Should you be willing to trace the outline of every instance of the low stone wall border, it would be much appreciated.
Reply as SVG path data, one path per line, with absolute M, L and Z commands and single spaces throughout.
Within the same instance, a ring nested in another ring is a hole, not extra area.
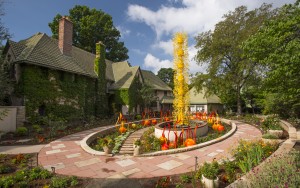
M 172 154 L 179 153 L 187 151 L 189 151 L 205 147 L 222 141 L 233 135 L 237 128 L 236 124 L 233 122 L 229 120 L 225 119 L 221 119 L 221 121 L 231 125 L 232 127 L 232 128 L 229 132 L 224 135 L 220 137 L 207 142 L 201 143 L 196 145 L 183 148 L 182 148 L 167 150 L 160 151 L 154 152 L 138 155 L 138 157 L 146 157 L 155 156 Z
M 286 130 L 289 134 L 289 139 L 285 140 L 274 153 L 269 156 L 268 158 L 258 165 L 259 166 L 254 167 L 254 171 L 255 171 L 259 168 L 263 168 L 261 167 L 266 164 L 266 162 L 279 155 L 284 154 L 290 152 L 296 143 L 297 141 L 297 136 L 296 139 L 294 135 L 296 132 L 296 128 L 294 127 L 289 123 L 285 121 L 281 120 L 280 123 L 281 127 Z M 250 172 L 248 172 L 239 179 L 235 181 L 231 184 L 226 187 L 229 188 L 233 188 L 240 187 L 239 184 L 240 181 L 247 181 L 247 177 L 252 173 Z

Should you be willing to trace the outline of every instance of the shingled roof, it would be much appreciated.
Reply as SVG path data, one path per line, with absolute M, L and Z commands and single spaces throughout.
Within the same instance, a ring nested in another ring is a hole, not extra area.
M 142 72 L 145 82 L 152 86 L 153 88 L 153 89 L 157 90 L 168 91 L 172 91 L 172 89 L 164 82 L 152 72 L 151 71 L 143 70 L 142 71 Z
M 221 101 L 219 97 L 215 95 L 212 95 L 205 97 L 204 92 L 205 94 L 205 89 L 204 89 L 198 93 L 194 87 L 189 91 L 190 93 L 190 102 L 191 106 L 193 104 L 221 104 Z
M 83 75 L 94 78 L 98 78 L 94 70 L 94 64 L 95 54 L 88 52 L 74 46 L 72 46 L 72 51 L 71 56 L 67 56 L 62 54 L 58 46 L 58 40 L 48 36 L 43 33 L 38 33 L 27 39 L 16 42 L 9 40 L 8 43 L 12 50 L 16 59 L 15 63 L 26 63 L 49 68 L 73 73 Z M 106 79 L 113 82 L 110 89 L 129 88 L 136 74 L 139 69 L 139 66 L 130 67 L 127 62 L 112 62 L 106 59 Z

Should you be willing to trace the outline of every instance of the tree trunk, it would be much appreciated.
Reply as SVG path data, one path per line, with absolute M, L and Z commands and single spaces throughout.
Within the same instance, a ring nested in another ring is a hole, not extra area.
M 242 88 L 238 87 L 237 90 L 237 114 L 240 115 L 242 114 L 241 100 L 240 89 Z

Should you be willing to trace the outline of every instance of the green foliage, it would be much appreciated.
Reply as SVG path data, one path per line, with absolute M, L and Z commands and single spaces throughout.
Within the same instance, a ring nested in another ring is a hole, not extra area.
M 171 177 L 169 176 L 165 176 L 167 177 L 160 177 L 157 182 L 155 186 L 155 188 L 168 188 L 170 186 L 171 182 Z
M 3 109 L 5 110 L 1 109 L 0 114 L 0 121 L 3 120 L 4 117 L 7 116 L 9 110 L 7 109 Z
M 268 134 L 264 134 L 263 133 L 262 138 L 267 139 L 278 139 L 280 138 L 276 135 L 271 134 L 267 133 Z
M 158 71 L 157 75 L 159 78 L 173 89 L 174 87 L 174 70 L 171 68 L 162 68 Z
M 184 174 L 180 176 L 180 180 L 184 183 L 190 183 L 192 179 L 192 177 L 187 174 Z
M 195 85 L 197 90 L 203 89 L 200 87 L 207 87 L 207 94 L 215 94 L 220 97 L 223 103 L 231 105 L 235 102 L 238 114 L 241 114 L 242 110 L 242 100 L 241 93 L 245 87 L 249 87 L 255 83 L 259 72 L 257 62 L 253 61 L 245 56 L 241 45 L 252 35 L 256 33 L 263 22 L 272 16 L 271 5 L 264 4 L 259 8 L 248 12 L 245 6 L 238 7 L 234 11 L 224 15 L 224 20 L 216 24 L 215 30 L 201 33 L 196 37 L 198 51 L 196 57 L 197 62 L 202 65 L 208 63 L 207 74 L 198 74 L 192 81 L 193 85 Z
M 237 164 L 242 171 L 243 173 L 247 173 L 249 171 L 254 167 L 258 165 L 261 161 L 265 159 L 269 156 L 278 148 L 278 144 L 265 143 L 261 141 L 250 142 L 248 141 L 241 140 L 239 143 L 238 147 L 232 151 L 234 158 L 235 156 L 236 162 Z
M 233 161 L 224 161 L 222 165 L 223 166 L 224 166 L 225 173 L 227 178 L 227 181 L 230 183 L 234 182 L 236 178 L 236 174 L 235 176 L 236 172 L 237 166 L 235 162 Z
M 117 62 L 123 61 L 128 59 L 128 49 L 124 45 L 124 43 L 119 41 L 120 33 L 113 24 L 113 21 L 111 16 L 101 10 L 91 9 L 89 7 L 80 5 L 76 5 L 75 7 L 69 10 L 69 17 L 73 24 L 73 44 L 78 47 L 90 52 L 95 53 L 95 42 L 102 41 L 106 46 L 106 58 L 112 61 Z M 51 30 L 53 35 L 52 37 L 58 39 L 58 29 L 59 21 L 62 16 L 58 13 L 54 18 L 52 22 L 48 24 Z
M 209 179 L 213 179 L 212 180 L 216 179 L 219 171 L 219 166 L 218 162 L 214 161 L 211 163 L 209 163 L 205 162 L 201 168 L 201 171 L 203 175 L 204 176 Z
M 32 126 L 33 130 L 37 133 L 42 133 L 43 131 L 43 130 L 40 125 L 36 124 L 35 124 L 33 125 Z
M 28 129 L 25 127 L 18 127 L 16 130 L 16 134 L 19 136 L 24 136 L 28 134 Z
M 3 58 L 2 60 L 2 55 L 0 55 L 0 92 L 0 105 L 7 105 L 6 101 L 5 103 L 5 98 L 12 92 L 13 88 L 13 82 L 11 78 L 9 76 L 9 69 L 11 65 L 7 63 L 5 65 Z M 0 35 L 0 39 L 1 41 L 1 37 Z M 1 31 L 1 26 L 0 28 Z M 0 24 L 1 25 L 1 21 Z
M 108 99 L 106 93 L 107 85 L 106 76 L 105 78 L 106 72 L 105 53 L 105 46 L 102 44 L 97 42 L 96 47 L 97 52 L 96 50 L 95 68 L 97 70 L 95 70 L 98 75 L 97 85 L 96 92 L 96 116 L 101 117 L 106 117 L 108 112 Z
M 73 79 L 74 75 L 65 72 L 61 73 L 55 70 L 48 70 L 48 74 L 45 74 L 45 69 L 36 66 L 24 65 L 22 68 L 22 78 L 16 89 L 16 93 L 21 96 L 25 95 L 26 101 L 26 117 L 33 118 L 40 115 L 36 113 L 40 107 L 45 107 L 45 114 L 60 118 L 64 118 L 67 120 L 76 119 L 94 115 L 94 108 L 95 110 L 94 101 L 95 97 L 94 93 L 95 89 L 94 82 L 92 79 L 82 76 L 78 76 L 76 83 Z M 60 80 L 60 74 L 64 74 L 64 80 Z
M 156 94 L 155 96 L 155 92 L 152 86 L 145 83 L 140 90 L 141 101 L 144 106 L 148 108 L 150 107 L 151 103 L 156 102 L 158 100 Z
M 257 169 L 251 173 L 249 177 L 246 177 L 250 180 L 247 183 L 243 182 L 239 182 L 239 186 L 244 187 L 295 187 L 299 187 L 300 183 L 300 174 L 299 170 L 300 158 L 299 159 L 300 154 L 299 151 L 292 151 L 292 153 L 283 154 L 279 156 L 274 157 L 268 160 L 261 168 Z
M 141 150 L 142 152 L 159 151 L 161 148 L 161 143 L 158 137 L 157 139 L 154 134 L 153 135 L 155 129 L 154 128 L 153 126 L 143 133 L 141 141 L 142 142 L 141 146 Z
M 243 48 L 246 52 L 248 57 L 257 62 L 266 70 L 264 83 L 263 87 L 266 92 L 266 97 L 273 97 L 271 98 L 266 98 L 265 104 L 266 112 L 269 113 L 276 113 L 282 116 L 287 117 L 293 116 L 300 117 L 300 97 L 299 93 L 300 89 L 299 79 L 300 75 L 300 42 L 299 29 L 300 11 L 299 0 L 294 4 L 286 5 L 280 8 L 278 13 L 275 17 L 264 24 L 257 33 L 247 40 L 243 46 Z
M 8 165 L 4 164 L 0 164 L 0 174 L 10 173 L 13 169 Z
M 51 178 L 51 182 L 50 186 L 54 188 L 65 188 L 69 187 L 68 178 L 64 177 L 55 177 L 57 176 Z
M 129 89 L 120 89 L 116 91 L 115 92 L 114 100 L 116 104 L 121 105 L 129 105 L 129 112 L 132 112 L 133 108 L 137 106 L 137 105 L 141 103 L 141 99 L 142 95 L 140 92 L 142 86 L 140 82 L 138 77 L 135 77 Z
M 262 123 L 262 128 L 264 131 L 271 130 L 283 130 L 283 129 L 280 125 L 280 118 L 279 120 L 278 116 L 273 116 L 275 115 L 266 117 Z
M 2 178 L 1 176 L 0 183 L 0 187 L 7 188 L 8 188 L 12 187 L 15 183 L 13 176 L 3 176 Z

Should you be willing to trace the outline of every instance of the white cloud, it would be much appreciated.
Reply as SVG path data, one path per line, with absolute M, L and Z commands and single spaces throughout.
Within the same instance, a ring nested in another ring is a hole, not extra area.
M 145 58 L 144 60 L 144 64 L 143 67 L 147 69 L 149 69 L 155 73 L 156 75 L 158 71 L 162 68 L 171 68 L 173 67 L 173 63 L 169 60 L 161 60 L 151 54 L 148 53 Z
M 242 5 L 246 5 L 250 9 L 257 8 L 264 2 L 260 0 L 225 0 L 181 0 L 182 7 L 178 8 L 168 6 L 161 6 L 156 12 L 146 7 L 134 4 L 128 6 L 127 14 L 131 20 L 144 23 L 152 28 L 156 32 L 158 39 L 163 35 L 167 35 L 172 34 L 179 31 L 183 31 L 193 36 L 197 33 L 213 29 L 215 24 L 220 21 L 223 15 L 229 11 L 233 11 L 237 7 Z M 286 3 L 294 3 L 296 0 L 263 0 L 267 3 L 273 3 L 275 7 L 281 6 Z
M 121 26 L 117 26 L 116 28 L 120 31 L 121 35 L 121 38 L 125 38 L 124 37 L 129 35 L 131 32 L 130 30 L 126 28 Z
M 172 55 L 173 55 L 173 44 L 171 39 L 168 41 L 159 41 L 152 46 L 152 48 L 158 48 L 163 50 L 165 54 Z

